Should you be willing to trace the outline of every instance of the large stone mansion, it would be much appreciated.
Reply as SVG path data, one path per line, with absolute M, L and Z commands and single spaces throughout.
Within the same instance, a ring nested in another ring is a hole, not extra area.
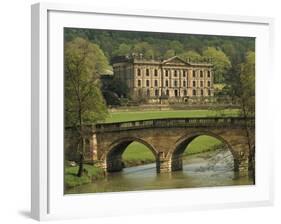
M 145 97 L 151 101 L 156 102 L 162 99 L 166 99 L 180 101 L 186 101 L 190 98 L 206 98 L 214 95 L 213 78 L 213 65 L 210 63 L 195 63 L 188 60 L 186 61 L 177 56 L 172 57 L 166 60 L 149 60 L 145 59 L 140 55 L 134 56 L 119 56 L 112 59 L 113 73 L 114 77 L 118 78 L 126 82 L 129 88 L 129 94 L 132 99 L 136 99 Z

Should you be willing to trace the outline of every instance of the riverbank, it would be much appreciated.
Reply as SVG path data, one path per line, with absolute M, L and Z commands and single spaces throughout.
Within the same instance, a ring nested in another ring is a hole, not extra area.
M 72 166 L 66 165 L 65 168 L 65 173 L 64 177 L 65 185 L 64 183 L 65 189 L 66 189 L 90 183 L 95 180 L 102 179 L 103 179 L 105 175 L 103 170 L 102 168 L 94 167 L 96 166 L 84 164 L 83 166 L 84 168 L 84 172 L 83 176 L 79 177 L 78 178 L 77 174 L 79 167 L 77 166 Z
M 231 152 L 229 150 L 225 150 L 218 153 L 218 151 L 208 152 L 190 155 L 184 158 L 183 159 L 183 170 L 169 173 L 156 173 L 156 163 L 127 168 L 124 168 L 122 172 L 109 173 L 106 178 L 95 181 L 91 183 L 71 188 L 65 191 L 66 194 L 94 193 L 97 192 L 112 192 L 133 191 L 152 190 L 169 189 L 186 188 L 209 187 L 228 186 L 251 185 L 253 184 L 253 180 L 248 177 L 239 177 L 233 170 L 233 160 Z
M 96 167 L 92 165 L 84 164 L 84 175 L 81 177 L 77 177 L 78 166 L 70 166 L 69 164 L 65 166 L 65 189 L 71 188 L 73 187 L 91 183 L 94 181 L 101 179 L 104 179 L 105 175 L 103 168 Z M 133 167 L 154 163 L 155 163 L 155 155 L 144 145 L 138 142 L 132 142 L 127 148 L 123 154 L 122 158 L 124 163 L 124 168 Z M 191 155 L 201 155 L 201 153 L 211 152 L 224 147 L 219 140 L 209 136 L 204 135 L 198 137 L 191 142 L 187 147 L 182 157 L 187 157 Z

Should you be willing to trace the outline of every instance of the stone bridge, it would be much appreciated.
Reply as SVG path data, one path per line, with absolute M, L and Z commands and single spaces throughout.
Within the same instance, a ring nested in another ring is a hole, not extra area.
M 122 159 L 122 155 L 128 145 L 135 141 L 142 143 L 150 149 L 155 156 L 156 162 L 157 172 L 169 172 L 178 170 L 182 170 L 182 156 L 189 143 L 195 138 L 201 135 L 207 135 L 218 139 L 227 146 L 233 155 L 234 165 L 234 170 L 247 175 L 249 170 L 251 170 L 254 152 L 255 130 L 255 122 L 254 118 L 245 119 L 240 117 L 215 117 L 213 118 L 180 118 L 158 119 L 112 123 L 98 124 L 94 126 L 88 126 L 88 145 L 87 149 L 90 159 L 97 162 L 108 172 L 121 171 L 123 167 Z

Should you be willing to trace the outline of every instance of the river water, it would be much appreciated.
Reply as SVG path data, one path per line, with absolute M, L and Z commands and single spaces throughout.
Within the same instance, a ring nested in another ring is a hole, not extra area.
M 224 151 L 219 153 L 213 152 L 197 154 L 198 155 L 191 155 L 184 158 L 183 163 L 183 170 L 170 173 L 162 173 L 160 174 L 156 172 L 156 163 L 127 168 L 124 168 L 122 172 L 110 173 L 105 179 L 97 180 L 90 184 L 79 186 L 69 189 L 64 193 L 69 194 L 90 193 L 99 192 L 108 192 L 131 191 L 166 189 L 183 188 L 206 187 L 222 186 L 245 185 L 249 185 L 253 184 L 252 178 L 244 177 L 238 178 L 233 169 L 233 160 L 229 151 Z

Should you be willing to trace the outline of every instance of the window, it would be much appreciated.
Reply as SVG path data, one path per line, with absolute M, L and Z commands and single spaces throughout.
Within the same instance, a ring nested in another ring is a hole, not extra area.
M 169 81 L 167 79 L 165 82 L 165 86 L 168 87 L 169 85 Z
M 179 96 L 178 95 L 178 90 L 175 90 L 174 93 L 175 93 L 175 97 Z
M 196 87 L 196 81 L 193 81 L 193 87 Z
M 146 80 L 146 86 L 149 87 L 149 80 Z
M 183 77 L 186 77 L 186 71 L 183 71 Z
M 158 74 L 158 70 L 156 68 L 154 71 L 154 76 L 157 76 Z
M 150 96 L 150 91 L 151 90 L 147 89 L 147 96 Z
M 211 90 L 208 90 L 208 95 L 211 96 Z
M 149 69 L 146 69 L 146 76 L 149 76 Z
M 209 78 L 210 78 L 211 72 L 209 70 L 207 75 L 208 77 Z
M 187 96 L 187 90 L 184 90 L 184 96 Z
M 169 75 L 169 71 L 167 70 L 165 70 L 165 76 L 168 77 Z
M 174 86 L 177 87 L 177 80 L 174 81 Z
M 155 96 L 159 96 L 159 90 L 157 88 L 155 91 Z
M 200 71 L 200 78 L 203 78 L 203 71 Z
M 200 81 L 200 87 L 203 87 L 203 81 Z
M 140 88 L 141 84 L 141 80 L 138 80 L 138 85 Z
M 174 73 L 174 77 L 177 77 L 177 71 L 175 69 Z
M 193 92 L 193 96 L 196 96 L 196 90 L 194 88 Z
M 137 69 L 137 72 L 138 76 L 141 76 L 141 70 L 139 69 Z
M 197 71 L 193 70 L 193 78 L 197 77 L 196 76 L 196 72 Z
M 211 82 L 209 80 L 208 82 L 208 87 L 212 86 L 211 85 Z
M 186 81 L 184 79 L 183 83 L 183 87 L 186 87 Z
M 169 96 L 169 90 L 166 90 L 166 95 Z
M 201 96 L 205 95 L 204 94 L 203 89 L 201 89 Z
M 154 86 L 158 87 L 156 86 L 158 86 L 158 81 L 156 79 L 154 82 Z

